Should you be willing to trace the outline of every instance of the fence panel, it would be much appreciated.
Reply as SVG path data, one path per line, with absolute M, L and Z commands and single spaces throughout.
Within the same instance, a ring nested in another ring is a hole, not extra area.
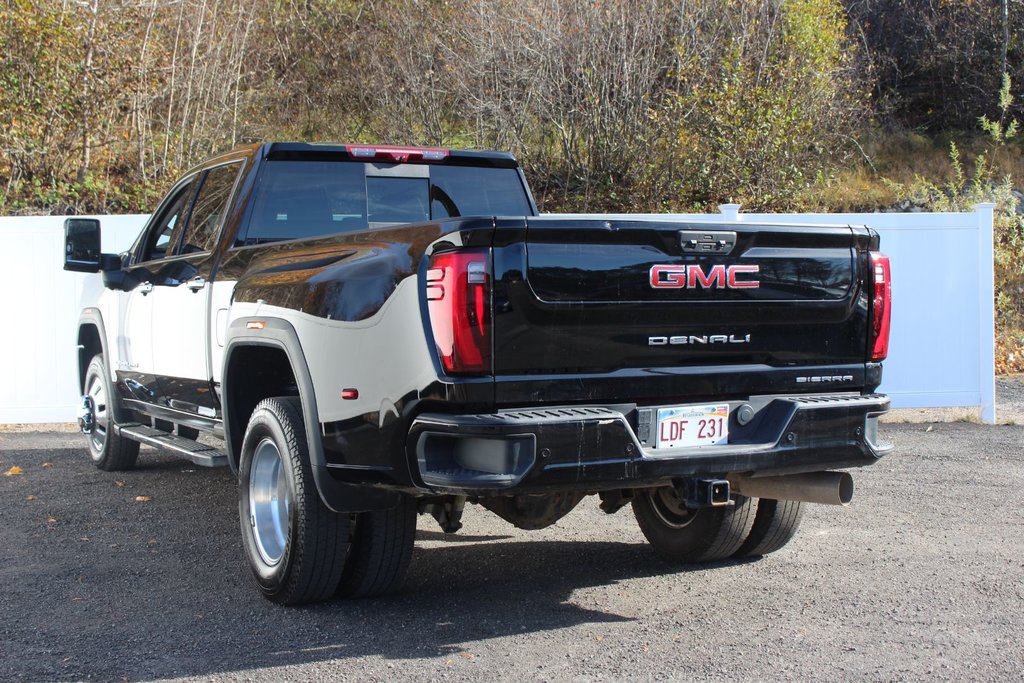
M 992 205 L 978 205 L 974 213 L 858 214 L 742 214 L 737 205 L 722 205 L 720 214 L 686 215 L 630 214 L 617 217 L 703 221 L 765 221 L 802 224 L 817 223 L 870 225 L 882 235 L 882 250 L 891 257 L 893 280 L 893 309 L 891 342 L 881 390 L 892 396 L 894 408 L 978 407 L 982 421 L 994 423 L 994 323 L 992 245 Z M 0 337 L 4 376 L 0 384 L 0 423 L 60 422 L 73 420 L 77 403 L 75 330 L 87 275 L 63 272 L 63 217 L 0 217 L 0 272 L 16 323 Z M 104 252 L 117 252 L 129 247 L 147 216 L 101 216 Z
M 75 419 L 79 393 L 77 378 L 76 330 L 86 278 L 97 276 L 63 271 L 64 238 L 63 233 L 63 217 L 0 217 L 0 279 L 14 323 L 0 335 L 0 354 L 4 375 L 0 382 L 0 423 L 66 422 Z M 110 253 L 126 250 L 138 234 L 147 215 L 101 216 L 103 251 Z

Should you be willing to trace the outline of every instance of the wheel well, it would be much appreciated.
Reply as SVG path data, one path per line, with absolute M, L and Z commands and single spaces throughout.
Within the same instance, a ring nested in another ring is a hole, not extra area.
M 85 376 L 91 359 L 96 355 L 102 353 L 102 344 L 99 332 L 94 324 L 85 323 L 79 327 L 78 337 L 79 383 L 80 391 L 84 391 Z
M 224 397 L 226 425 L 231 436 L 229 458 L 237 469 L 244 434 L 250 416 L 258 403 L 266 398 L 276 396 L 299 396 L 298 386 L 288 357 L 284 350 L 276 347 L 259 345 L 233 347 L 224 376 L 226 389 Z

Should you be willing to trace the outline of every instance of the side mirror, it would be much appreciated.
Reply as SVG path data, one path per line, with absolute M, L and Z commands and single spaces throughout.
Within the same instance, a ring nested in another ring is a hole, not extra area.
M 69 218 L 64 221 L 65 239 L 65 255 L 64 270 L 91 273 L 97 273 L 101 267 L 101 260 L 100 221 L 96 219 L 80 218 Z

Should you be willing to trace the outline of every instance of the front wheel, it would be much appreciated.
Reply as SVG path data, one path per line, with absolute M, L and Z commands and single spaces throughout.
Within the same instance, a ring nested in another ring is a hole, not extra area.
M 292 396 L 264 399 L 256 407 L 249 421 L 243 442 L 239 470 L 239 511 L 244 551 L 256 584 L 264 596 L 278 604 L 291 605 L 318 602 L 331 598 L 338 585 L 348 552 L 351 516 L 332 512 L 320 499 L 313 477 L 300 401 Z
M 678 497 L 673 487 L 661 487 L 636 493 L 632 505 L 633 511 L 641 530 L 655 551 L 662 559 L 674 563 L 693 563 L 718 561 L 732 556 L 749 536 L 754 520 L 754 507 L 752 499 L 737 495 L 733 497 L 733 505 L 692 509 L 686 507 Z
M 89 413 L 88 420 L 91 425 L 91 431 L 87 434 L 90 457 L 97 468 L 106 471 L 120 471 L 132 469 L 135 465 L 139 454 L 140 443 L 117 434 L 115 430 L 114 403 L 117 399 L 113 392 L 103 354 L 97 354 L 91 359 L 86 372 L 84 384 L 84 400 L 87 405 L 83 408 Z

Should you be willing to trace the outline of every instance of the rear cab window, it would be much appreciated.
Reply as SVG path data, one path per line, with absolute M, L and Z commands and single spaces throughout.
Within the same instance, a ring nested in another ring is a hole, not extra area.
M 186 254 L 209 252 L 216 246 L 221 226 L 231 193 L 242 166 L 240 161 L 220 165 L 209 169 L 205 174 L 192 208 L 179 252 Z
M 236 247 L 368 230 L 448 218 L 470 216 L 533 216 L 533 209 L 519 171 L 513 167 L 463 166 L 451 164 L 408 164 L 353 161 L 321 158 L 312 159 L 292 158 L 266 160 L 261 170 L 245 226 L 235 243 Z

